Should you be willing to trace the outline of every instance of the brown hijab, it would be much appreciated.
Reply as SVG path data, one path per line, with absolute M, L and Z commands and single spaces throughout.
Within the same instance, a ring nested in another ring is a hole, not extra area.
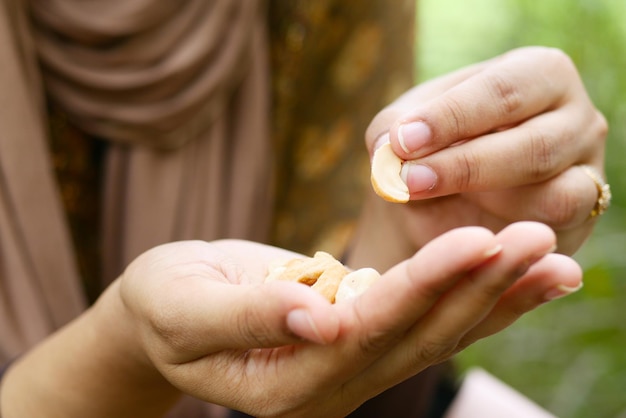
M 10 358 L 74 317 L 85 308 L 70 241 L 50 166 L 45 127 L 43 84 L 51 100 L 67 113 L 73 122 L 89 134 L 110 141 L 106 162 L 104 209 L 104 280 L 113 280 L 130 260 L 150 247 L 168 241 L 197 238 L 208 240 L 226 236 L 260 240 L 265 239 L 270 211 L 271 157 L 268 141 L 268 79 L 265 38 L 265 8 L 261 1 L 241 0 L 183 0 L 175 2 L 152 0 L 120 0 L 82 2 L 62 0 L 2 0 L 0 8 L 0 88 L 5 98 L 0 113 L 0 331 L 0 359 Z

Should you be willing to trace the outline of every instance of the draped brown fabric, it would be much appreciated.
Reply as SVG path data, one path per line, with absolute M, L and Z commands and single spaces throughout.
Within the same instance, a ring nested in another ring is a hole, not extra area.
M 5 98 L 0 105 L 0 306 L 2 312 L 0 316 L 0 356 L 6 361 L 76 316 L 85 306 L 71 250 L 71 245 L 50 164 L 44 127 L 41 86 L 35 61 L 35 51 L 29 35 L 29 25 L 25 5 L 18 1 L 2 1 L 0 6 L 0 88 Z
M 278 165 L 275 221 L 272 238 L 277 245 L 311 255 L 320 248 L 341 258 L 350 240 L 363 204 L 363 196 L 371 187 L 369 181 L 369 157 L 364 144 L 364 132 L 375 114 L 414 84 L 414 50 L 415 0 L 404 0 L 391 3 L 385 0 L 321 0 L 309 1 L 271 0 L 269 21 L 272 64 L 273 110 L 272 137 L 276 147 Z
M 264 2 L 247 0 L 126 1 L 2 0 L 0 6 L 0 88 L 5 98 L 0 106 L 0 331 L 0 361 L 8 360 L 78 315 L 86 306 L 66 222 L 54 178 L 47 142 L 43 86 L 51 101 L 69 115 L 73 123 L 91 135 L 111 142 L 107 152 L 104 204 L 103 261 L 105 282 L 114 279 L 135 256 L 155 245 L 174 240 L 236 237 L 262 241 L 266 239 L 271 209 L 271 148 L 268 142 L 268 76 Z M 185 416 L 204 416 L 199 412 Z
M 10 356 L 74 317 L 84 307 L 69 240 L 50 168 L 42 110 L 42 95 L 35 53 L 42 60 L 44 84 L 52 99 L 85 131 L 113 142 L 107 160 L 104 242 L 105 279 L 112 280 L 131 259 L 152 246 L 172 240 L 199 238 L 208 240 L 226 236 L 261 240 L 265 238 L 269 213 L 270 148 L 268 144 L 268 105 L 264 7 L 257 1 L 214 1 L 194 0 L 179 2 L 135 1 L 99 2 L 32 1 L 32 27 L 29 20 L 27 3 L 14 0 L 2 1 L 2 92 L 11 99 L 3 101 L 0 142 L 2 165 L 2 235 L 2 315 L 0 326 L 10 338 L 1 339 L 3 357 Z
M 271 202 L 270 185 L 271 150 L 268 141 L 268 83 L 265 8 L 262 1 L 236 0 L 192 0 L 165 2 L 159 0 L 74 2 L 63 0 L 31 0 L 36 47 L 42 64 L 45 86 L 51 97 L 81 129 L 112 142 L 107 159 L 104 205 L 104 279 L 111 280 L 137 255 L 154 245 L 175 240 L 196 238 L 208 240 L 223 237 L 233 237 L 262 240 L 266 237 Z
M 129 1 L 125 0 L 97 1 L 31 0 L 36 45 L 43 67 L 47 90 L 76 123 L 88 132 L 112 140 L 174 148 L 195 138 L 225 112 L 231 93 L 251 67 L 255 69 L 254 52 L 265 54 L 265 44 L 251 45 L 262 33 L 257 32 L 264 13 L 259 1 L 228 0 L 184 0 L 173 2 L 154 0 Z

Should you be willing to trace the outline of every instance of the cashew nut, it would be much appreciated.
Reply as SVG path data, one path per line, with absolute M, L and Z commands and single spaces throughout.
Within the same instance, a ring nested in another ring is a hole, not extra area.
M 335 295 L 335 301 L 339 302 L 357 297 L 367 290 L 371 285 L 381 277 L 379 272 L 372 268 L 362 268 L 349 273 L 342 279 Z
M 270 265 L 265 280 L 267 282 L 277 280 L 295 281 L 309 286 L 327 299 L 331 303 L 356 297 L 368 289 L 371 284 L 381 276 L 374 268 L 364 268 L 350 272 L 345 266 L 331 255 L 319 250 L 312 258 L 297 258 Z
M 385 143 L 374 152 L 371 171 L 371 182 L 374 190 L 379 196 L 388 201 L 398 203 L 405 203 L 409 201 L 410 195 L 407 184 L 401 178 L 400 173 L 403 162 L 393 151 L 390 143 Z

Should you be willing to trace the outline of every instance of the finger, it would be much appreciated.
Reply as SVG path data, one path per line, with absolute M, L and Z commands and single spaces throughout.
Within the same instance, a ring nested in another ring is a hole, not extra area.
M 390 137 L 393 149 L 402 159 L 409 160 L 417 158 L 447 147 L 462 140 L 476 137 L 499 128 L 517 124 L 532 116 L 553 108 L 570 95 L 581 90 L 579 79 L 575 68 L 570 59 L 563 53 L 555 49 L 547 48 L 525 48 L 507 53 L 487 68 L 450 89 L 438 97 L 423 104 L 397 122 L 390 131 Z
M 566 123 L 566 119 L 573 115 L 560 112 L 549 112 L 511 129 L 482 136 L 445 149 L 417 160 L 404 163 L 403 175 L 411 193 L 411 199 L 426 198 L 460 193 L 510 189 L 515 187 L 543 182 L 559 174 L 574 164 L 602 164 L 601 158 L 592 154 L 600 148 L 596 146 L 603 141 L 606 131 L 603 127 L 603 118 L 596 112 L 591 112 L 591 120 L 585 120 L 581 114 L 579 119 L 584 121 L 586 129 L 578 131 Z M 424 188 L 424 166 L 434 172 L 437 179 L 436 184 Z M 589 144 L 596 144 L 595 149 Z
M 375 143 L 379 142 L 379 138 L 390 131 L 391 126 L 400 118 L 406 115 L 415 108 L 416 103 L 424 103 L 438 96 L 454 86 L 483 70 L 490 62 L 486 61 L 465 67 L 445 75 L 433 79 L 416 86 L 400 96 L 392 103 L 375 116 L 366 131 L 366 145 L 371 157 L 375 148 Z
M 465 194 L 464 198 L 470 201 L 483 210 L 482 220 L 484 224 L 494 226 L 496 231 L 502 223 L 509 223 L 520 219 L 524 219 L 543 223 L 551 227 L 557 234 L 558 252 L 567 255 L 574 254 L 580 247 L 593 228 L 597 219 L 591 216 L 600 197 L 598 187 L 581 166 L 575 165 L 556 176 L 544 182 L 505 190 Z
M 536 223 L 525 222 L 512 225 L 499 233 L 496 238 L 502 244 L 502 250 L 496 257 L 481 265 L 465 278 L 457 283 L 428 313 L 425 317 L 417 322 L 402 340 L 371 366 L 362 374 L 363 380 L 354 384 L 358 385 L 376 382 L 386 385 L 392 385 L 413 375 L 427 367 L 446 358 L 455 352 L 458 342 L 466 334 L 486 317 L 506 290 L 520 277 L 528 266 L 552 249 L 555 238 L 553 233 L 548 227 Z
M 347 329 L 348 341 L 345 348 L 351 352 L 351 358 L 374 358 L 382 351 L 386 351 L 423 315 L 438 301 L 439 297 L 455 284 L 464 274 L 497 254 L 500 247 L 493 234 L 485 228 L 468 227 L 450 231 L 428 243 L 411 259 L 396 266 L 387 272 L 366 292 L 348 307 L 349 312 Z
M 558 254 L 549 254 L 530 268 L 527 274 L 506 291 L 486 318 L 472 330 L 464 336 L 457 349 L 463 349 L 478 340 L 499 332 L 513 323 L 524 314 L 552 300 L 566 296 L 579 290 L 582 286 L 582 271 L 579 265 L 572 259 L 566 256 Z
M 598 191 L 595 184 L 580 166 L 573 166 L 556 176 L 541 183 L 493 192 L 487 192 L 467 194 L 467 198 L 498 218 L 511 221 L 518 219 L 527 219 L 547 224 L 556 230 L 568 229 L 582 224 L 589 218 L 598 198 Z
M 478 267 L 469 274 L 450 291 L 440 303 L 431 310 L 426 318 L 418 323 L 411 332 L 421 339 L 415 349 L 417 359 L 423 358 L 434 353 L 433 347 L 445 348 L 447 346 L 454 347 L 460 338 L 470 330 L 488 314 L 501 297 L 526 271 L 530 266 L 547 254 L 553 251 L 556 239 L 552 230 L 545 225 L 529 222 L 520 222 L 509 226 L 498 233 L 497 238 L 503 247 L 501 253 L 487 264 Z M 451 354 L 444 351 L 443 355 Z

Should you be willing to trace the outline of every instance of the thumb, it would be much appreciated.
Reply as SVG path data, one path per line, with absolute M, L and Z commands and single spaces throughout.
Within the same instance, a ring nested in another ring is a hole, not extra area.
M 235 309 L 239 324 L 239 335 L 234 337 L 233 342 L 238 343 L 237 339 L 245 345 L 256 342 L 260 346 L 269 347 L 294 343 L 303 339 L 320 344 L 328 344 L 335 340 L 339 332 L 339 317 L 331 304 L 323 297 L 309 287 L 298 283 L 278 281 L 261 285 L 248 286 L 242 291 L 241 302 Z
M 242 349 L 276 347 L 291 344 L 305 340 L 320 344 L 326 344 L 336 340 L 339 330 L 339 318 L 333 306 L 325 299 L 307 286 L 296 283 L 279 281 L 265 284 L 244 285 L 208 282 L 205 291 L 195 292 L 188 304 L 186 322 L 189 326 L 187 331 L 195 336 L 194 351 L 198 350 L 203 353 L 207 353 L 230 349 Z

